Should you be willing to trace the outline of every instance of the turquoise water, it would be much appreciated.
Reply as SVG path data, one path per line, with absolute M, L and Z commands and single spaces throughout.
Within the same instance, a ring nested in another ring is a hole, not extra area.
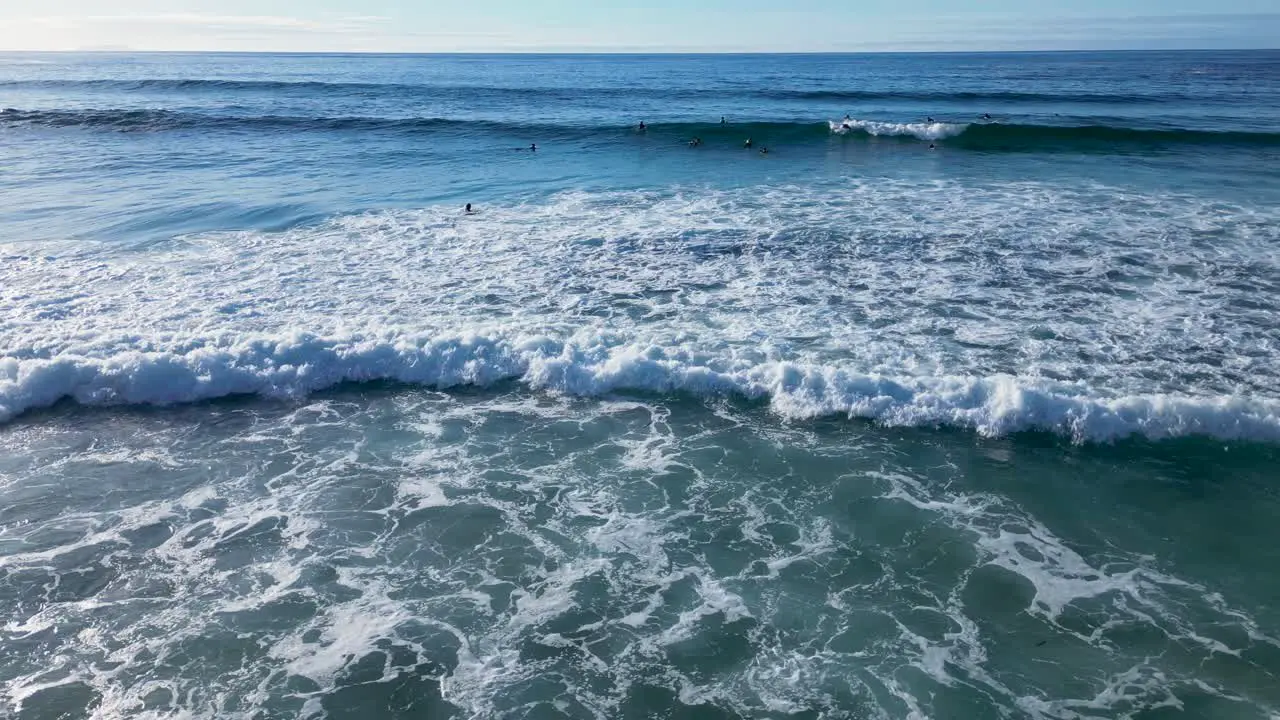
M 1280 53 L 601 57 L 0 54 L 0 708 L 14 717 L 845 718 L 1264 718 L 1280 714 L 1280 477 L 1280 172 Z

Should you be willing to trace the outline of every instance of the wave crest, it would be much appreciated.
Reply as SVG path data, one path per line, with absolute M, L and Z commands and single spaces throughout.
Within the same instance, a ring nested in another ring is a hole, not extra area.
M 1138 435 L 1154 440 L 1192 436 L 1267 442 L 1280 441 L 1280 403 L 1240 397 L 1197 397 L 1165 395 L 1104 397 L 1079 384 L 1057 385 L 1012 376 L 891 378 L 846 368 L 778 362 L 747 364 L 652 344 L 609 345 L 602 337 L 569 342 L 548 337 L 468 334 L 436 337 L 405 335 L 328 337 L 297 335 L 190 344 L 184 351 L 119 353 L 101 357 L 62 355 L 46 359 L 0 358 L 0 423 L 68 398 L 85 405 L 171 405 L 237 395 L 294 397 L 350 382 L 390 381 L 440 388 L 518 380 L 530 388 L 590 397 L 618 391 L 685 393 L 697 396 L 732 395 L 768 402 L 775 412 L 790 420 L 842 415 L 890 426 L 953 426 L 992 436 L 1024 431 L 1050 431 L 1081 441 L 1107 441 Z
M 934 141 L 956 136 L 966 131 L 969 125 L 937 122 L 909 123 L 896 123 L 852 119 L 838 122 L 828 121 L 831 132 L 840 135 L 855 133 L 862 133 L 873 136 L 910 136 L 923 140 Z

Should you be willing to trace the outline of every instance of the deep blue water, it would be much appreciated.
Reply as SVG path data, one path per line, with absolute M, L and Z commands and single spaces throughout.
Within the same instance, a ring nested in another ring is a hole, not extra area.
M 0 54 L 0 681 L 0 707 L 21 717 L 1261 718 L 1280 714 L 1280 485 L 1280 51 L 774 56 L 365 56 L 198 54 Z
M 40 55 L 6 56 L 0 87 L 7 158 L 5 224 L 21 229 L 14 239 L 158 237 L 208 228 L 281 227 L 339 212 L 470 200 L 487 202 L 570 187 L 600 189 L 663 187 L 676 183 L 736 187 L 779 182 L 820 183 L 850 175 L 928 178 L 1051 181 L 1060 175 L 1201 192 L 1274 193 L 1273 159 L 1280 143 L 1280 56 L 1276 52 L 794 56 L 570 56 Z M 963 131 L 930 156 L 915 138 L 930 131 L 905 127 L 931 117 Z M 826 123 L 846 116 L 891 124 L 878 136 L 833 137 Z M 75 195 L 47 217 L 30 193 Z M 767 163 L 739 150 L 747 136 L 778 154 Z M 695 135 L 706 141 L 694 155 L 685 144 Z M 629 130 L 643 120 L 652 127 L 643 137 Z M 992 127 L 974 125 L 985 112 L 995 119 Z M 537 158 L 515 151 L 539 143 Z

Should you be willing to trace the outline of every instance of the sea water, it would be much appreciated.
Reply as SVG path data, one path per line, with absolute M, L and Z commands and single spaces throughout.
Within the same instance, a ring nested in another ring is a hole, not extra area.
M 1277 718 L 1280 706 L 1280 53 L 1278 52 L 772 56 L 416 56 L 0 54 L 0 715 L 21 718 Z

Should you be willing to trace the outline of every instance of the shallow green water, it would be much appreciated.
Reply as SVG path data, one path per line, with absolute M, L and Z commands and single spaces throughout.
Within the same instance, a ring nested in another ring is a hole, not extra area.
M 972 717 L 1021 716 L 1266 718 L 1279 704 L 1277 537 L 1274 448 L 1203 441 L 1080 446 L 1038 433 L 991 440 L 956 431 L 883 429 L 859 422 L 780 423 L 762 406 L 727 400 L 623 396 L 584 400 L 550 398 L 515 388 L 445 394 L 368 386 L 327 393 L 301 405 L 244 400 L 165 410 L 58 412 L 21 421 L 3 434 L 4 523 L 23 518 L 3 542 L 6 658 L 0 666 L 27 718 L 185 707 L 199 714 L 289 717 L 324 709 L 336 718 L 369 712 L 407 717 Z

